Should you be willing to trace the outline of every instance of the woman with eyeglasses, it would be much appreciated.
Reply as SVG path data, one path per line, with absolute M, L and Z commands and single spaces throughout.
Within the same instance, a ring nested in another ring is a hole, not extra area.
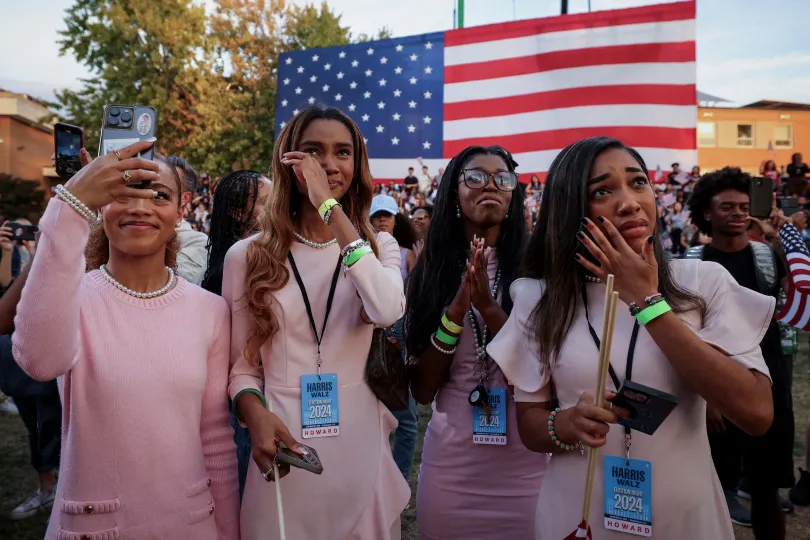
M 534 510 L 548 458 L 528 451 L 521 443 L 517 431 L 514 398 L 498 366 L 486 355 L 485 346 L 506 321 L 513 303 L 506 292 L 516 278 L 526 236 L 523 220 L 523 198 L 518 195 L 516 165 L 507 151 L 499 147 L 470 146 L 450 161 L 440 186 L 423 253 L 409 279 L 406 318 L 406 348 L 415 366 L 411 382 L 414 399 L 423 404 L 433 403 L 433 415 L 425 435 L 417 496 L 417 512 L 421 540 L 447 540 L 459 538 L 506 538 L 518 540 L 534 538 Z

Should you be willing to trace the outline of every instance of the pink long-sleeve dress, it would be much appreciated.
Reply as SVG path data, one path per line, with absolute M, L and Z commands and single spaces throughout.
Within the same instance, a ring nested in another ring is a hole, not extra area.
M 84 247 L 91 232 L 87 222 L 67 204 L 52 198 L 40 222 L 41 239 L 18 307 L 12 349 L 20 366 L 38 381 L 57 378 L 63 405 L 63 425 L 60 479 L 45 540 L 239 540 L 236 454 L 229 422 L 227 387 L 230 341 L 228 308 L 224 300 L 180 279 L 168 293 L 152 299 L 139 299 L 117 290 L 99 271 L 85 272 Z
M 338 436 L 302 439 L 301 376 L 316 374 L 316 344 L 301 293 L 291 270 L 288 283 L 274 294 L 272 307 L 278 319 L 279 331 L 260 348 L 262 372 L 244 358 L 244 348 L 254 322 L 244 300 L 247 247 L 253 239 L 246 239 L 234 245 L 226 256 L 222 292 L 232 309 L 232 365 L 229 391 L 232 398 L 247 389 L 263 392 L 295 438 L 315 448 L 325 469 L 321 475 L 294 468 L 280 481 L 285 515 L 287 539 L 317 540 L 383 540 L 400 538 L 399 516 L 410 498 L 410 490 L 394 462 L 388 439 L 397 424 L 395 418 L 370 390 L 364 375 L 374 326 L 360 320 L 361 307 L 376 325 L 387 328 L 405 312 L 399 248 L 394 238 L 385 232 L 377 235 L 380 256 L 366 255 L 338 278 L 334 299 L 321 345 L 322 373 L 337 373 L 340 431 Z M 279 538 L 275 485 L 265 482 L 255 462 L 251 461 L 242 502 L 241 524 L 243 540 L 273 540 Z M 319 250 L 294 241 L 290 248 L 308 295 L 319 334 L 325 314 L 328 294 L 340 249 L 337 244 Z
M 632 371 L 632 381 L 678 396 L 679 403 L 652 436 L 636 431 L 631 432 L 631 458 L 650 462 L 652 475 L 651 492 L 652 536 L 664 540 L 706 539 L 733 540 L 734 535 L 722 489 L 712 461 L 706 428 L 706 401 L 680 376 L 643 327 L 639 331 Z M 544 289 L 544 282 L 522 278 L 512 284 L 511 293 L 515 306 L 506 324 L 488 347 L 488 351 L 515 387 L 516 400 L 524 402 L 547 402 L 551 399 L 552 383 L 562 409 L 573 407 L 583 392 L 593 392 L 598 368 L 598 350 L 590 334 L 581 302 L 551 374 L 541 365 L 535 344 L 527 334 L 525 326 Z M 773 299 L 740 286 L 723 267 L 715 263 L 692 260 L 677 260 L 670 263 L 675 282 L 703 298 L 706 304 L 705 314 L 692 311 L 677 314 L 701 339 L 728 355 L 730 360 L 769 376 L 759 345 L 770 323 L 775 303 Z M 541 490 L 536 513 L 536 538 L 540 540 L 559 540 L 575 530 L 581 519 L 587 460 L 577 452 L 553 453 Z M 590 518 L 593 537 L 602 540 L 626 540 L 635 536 L 605 527 L 605 456 L 625 457 L 623 426 L 613 425 L 598 456 Z M 618 302 L 610 361 L 620 381 L 624 380 L 629 345 L 635 320 L 624 303 Z M 600 283 L 586 283 L 590 323 L 598 334 L 602 327 L 605 286 Z M 614 391 L 613 384 L 608 377 L 608 387 Z
M 547 455 L 531 452 L 522 445 L 517 428 L 515 402 L 510 392 L 506 391 L 507 445 L 473 444 L 473 409 L 468 400 L 469 392 L 480 382 L 473 369 L 476 359 L 473 328 L 466 319 L 451 367 L 449 380 L 439 389 L 433 404 L 433 414 L 425 434 L 417 495 L 417 515 L 421 540 L 490 539 L 530 540 L 534 533 L 534 511 L 548 461 Z M 490 360 L 490 379 L 492 387 L 507 388 L 507 383 L 499 367 Z M 498 261 L 493 257 L 488 266 L 491 288 L 494 284 Z M 480 329 L 484 320 L 476 313 Z

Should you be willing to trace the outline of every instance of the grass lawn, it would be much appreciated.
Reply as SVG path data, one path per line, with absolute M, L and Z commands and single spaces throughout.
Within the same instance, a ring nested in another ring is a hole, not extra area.
M 0 501 L 0 540 L 40 540 L 44 537 L 46 516 L 42 514 L 22 522 L 13 522 L 8 519 L 8 513 L 12 508 L 36 489 L 35 475 L 30 467 L 25 430 L 19 417 L 0 415 Z M 795 408 L 796 438 L 794 454 L 797 465 L 801 464 L 804 454 L 804 427 L 810 416 L 810 353 L 807 335 L 803 335 L 801 349 L 795 361 L 793 395 Z M 415 498 L 418 470 L 421 455 L 422 437 L 420 436 L 417 448 L 417 455 L 410 480 L 413 494 L 410 507 L 402 514 L 403 540 L 417 540 Z M 788 539 L 810 538 L 810 508 L 798 508 L 796 513 L 787 517 Z M 431 414 L 430 407 L 419 407 L 420 433 L 423 433 Z M 754 540 L 753 535 L 749 529 L 735 527 L 737 540 Z

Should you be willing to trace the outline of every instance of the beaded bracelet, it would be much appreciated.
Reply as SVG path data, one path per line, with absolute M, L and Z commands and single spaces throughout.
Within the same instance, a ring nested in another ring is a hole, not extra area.
M 555 445 L 566 451 L 575 451 L 579 450 L 581 454 L 584 454 L 584 448 L 582 442 L 580 441 L 572 445 L 563 444 L 556 435 L 555 427 L 556 415 L 562 411 L 559 407 L 550 412 L 548 419 L 548 429 L 551 439 Z
M 350 267 L 354 264 L 360 259 L 364 256 L 372 252 L 371 246 L 365 245 L 354 250 L 348 255 L 344 259 L 344 264 L 346 267 Z
M 654 305 L 664 300 L 660 292 L 655 294 L 645 297 L 645 302 L 647 305 L 647 307 Z M 639 307 L 636 302 L 631 302 L 629 305 L 629 309 L 632 316 L 637 316 L 644 308 Z
M 86 220 L 92 224 L 97 223 L 99 220 L 98 215 L 92 211 L 81 201 L 71 193 L 61 184 L 56 186 L 55 191 L 58 198 L 67 204 L 83 217 Z
M 434 333 L 431 337 L 430 341 L 432 346 L 438 351 L 443 354 L 448 355 L 453 355 L 456 351 L 457 347 L 453 347 L 452 349 L 445 349 L 440 346 L 436 343 L 436 334 Z
M 369 243 L 361 238 L 351 242 L 344 247 L 341 251 L 341 257 L 345 257 L 355 249 L 360 247 L 363 245 L 367 245 Z
M 323 217 L 324 222 L 328 225 L 333 211 L 335 207 L 342 207 L 341 203 L 337 203 L 328 208 L 328 209 L 322 217 Z

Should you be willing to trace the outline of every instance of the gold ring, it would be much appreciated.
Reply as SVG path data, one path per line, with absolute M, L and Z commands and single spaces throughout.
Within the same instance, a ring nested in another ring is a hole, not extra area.
M 121 161 L 123 159 L 120 154 L 118 150 L 116 149 L 114 149 L 113 152 L 115 154 L 119 161 Z
M 126 183 L 130 183 L 129 182 L 131 178 L 131 173 L 129 170 L 125 170 L 123 173 L 123 178 Z

